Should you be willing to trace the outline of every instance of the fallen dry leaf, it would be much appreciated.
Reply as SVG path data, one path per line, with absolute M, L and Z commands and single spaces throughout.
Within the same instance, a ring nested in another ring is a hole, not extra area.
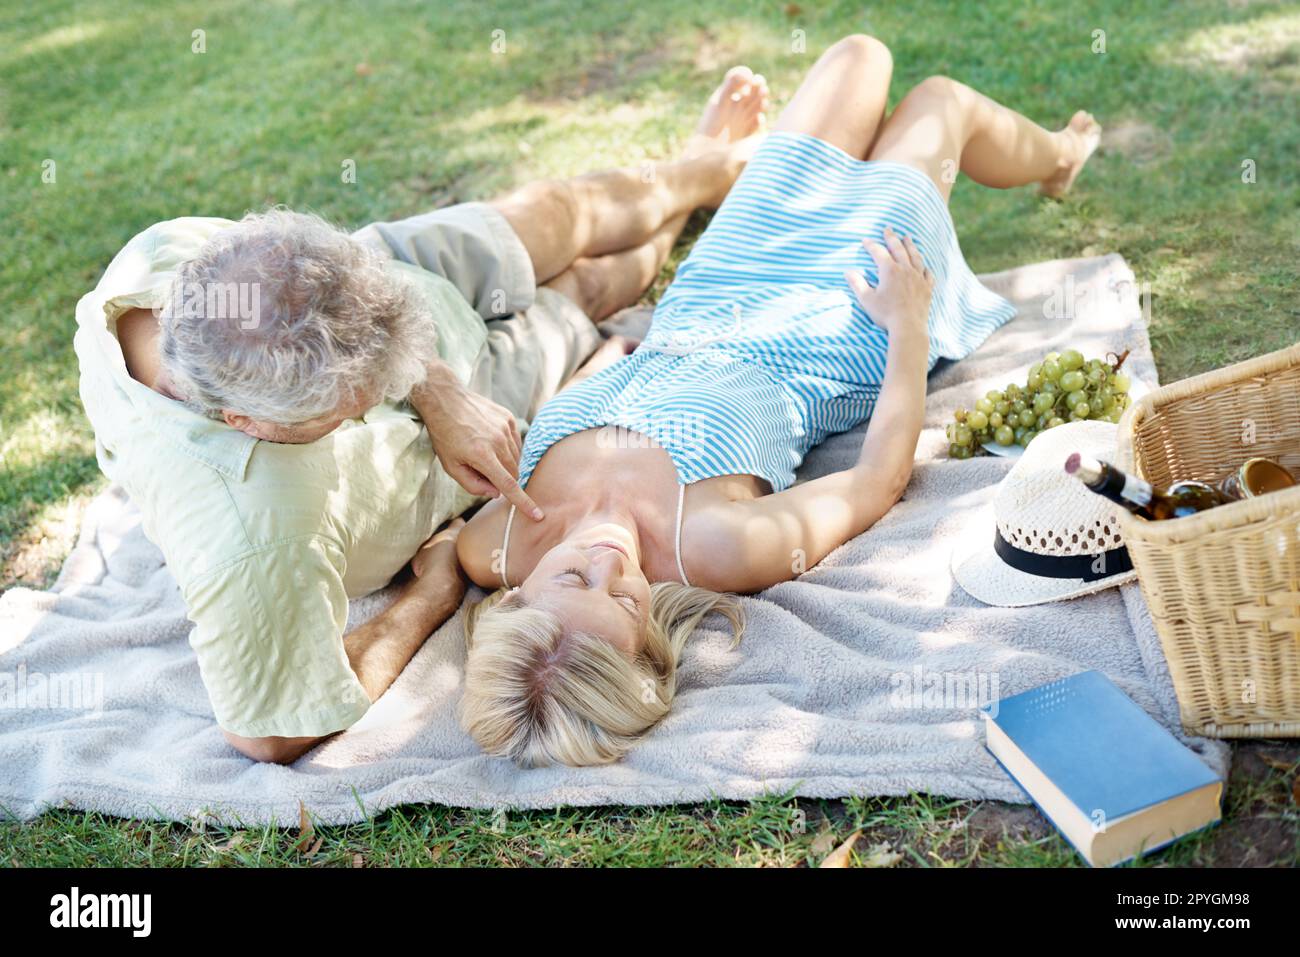
M 866 856 L 862 861 L 862 866 L 869 868 L 889 868 L 894 866 L 902 859 L 903 855 L 893 850 L 889 843 L 880 843 L 871 847 Z
M 430 863 L 436 863 L 443 855 L 446 849 L 445 845 L 439 845 L 428 849 L 428 852 Z
M 300 799 L 300 826 L 299 839 L 293 847 L 300 852 L 305 852 L 311 845 L 314 834 L 314 826 L 306 809 L 302 801 Z
M 228 852 L 237 849 L 243 845 L 245 838 L 244 832 L 238 832 L 227 841 L 216 848 L 217 852 Z
M 360 853 L 354 853 L 352 860 L 352 868 L 362 868 L 365 867 L 363 855 Z
M 371 75 L 373 71 L 372 67 L 365 61 L 357 63 L 355 69 L 356 75 L 363 77 Z
M 850 862 L 852 849 L 861 835 L 861 830 L 855 830 L 844 842 L 822 861 L 820 868 L 847 868 Z
M 835 845 L 835 837 L 833 831 L 826 830 L 819 833 L 813 842 L 810 849 L 813 854 L 819 856 L 823 856 L 831 851 Z

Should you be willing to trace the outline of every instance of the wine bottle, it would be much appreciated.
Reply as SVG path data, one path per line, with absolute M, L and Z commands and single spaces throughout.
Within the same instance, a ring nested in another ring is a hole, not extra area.
M 1227 500 L 1220 491 L 1205 483 L 1196 481 L 1183 481 L 1162 489 L 1151 484 L 1134 475 L 1127 474 L 1114 466 L 1074 452 L 1065 462 L 1065 471 L 1077 477 L 1091 490 L 1115 502 L 1135 514 L 1149 520 L 1162 520 L 1184 517 L 1224 504 Z

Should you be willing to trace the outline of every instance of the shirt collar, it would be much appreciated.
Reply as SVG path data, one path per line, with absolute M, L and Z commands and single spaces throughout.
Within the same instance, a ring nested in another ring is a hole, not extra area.
M 126 367 L 120 343 L 113 329 L 117 319 L 131 308 L 153 308 L 166 292 L 167 286 L 163 284 L 145 292 L 113 297 L 103 304 L 103 323 L 95 330 L 116 387 L 131 406 L 139 420 L 176 449 L 234 481 L 242 481 L 253 449 L 259 440 L 220 421 L 197 413 L 180 402 L 165 396 L 131 377 Z

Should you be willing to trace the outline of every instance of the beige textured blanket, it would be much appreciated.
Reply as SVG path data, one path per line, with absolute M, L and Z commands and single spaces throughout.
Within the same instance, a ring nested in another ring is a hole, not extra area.
M 1177 708 L 1158 643 L 1136 584 L 1066 603 L 1023 609 L 985 608 L 960 590 L 949 575 L 949 552 L 959 535 L 992 533 L 974 526 L 976 512 L 1011 465 L 1006 459 L 947 460 L 943 428 L 953 408 L 1017 377 L 1048 349 L 1075 346 L 1090 356 L 1131 348 L 1128 367 L 1138 381 L 1154 385 L 1155 371 L 1130 269 L 1115 256 L 1032 265 L 982 278 L 1020 307 L 1020 314 L 969 359 L 934 372 L 915 474 L 904 500 L 875 527 L 799 578 L 746 601 L 749 633 L 734 651 L 716 621 L 688 645 L 676 710 L 626 760 L 609 768 L 524 770 L 480 754 L 453 718 L 465 659 L 459 614 L 433 635 L 388 692 L 357 725 L 288 767 L 254 764 L 227 746 L 215 725 L 187 639 L 189 628 L 176 586 L 120 490 L 109 489 L 90 507 L 79 543 L 52 592 L 14 589 L 0 597 L 0 808 L 24 818 L 63 804 L 128 816 L 183 819 L 197 814 L 244 822 L 296 822 L 300 800 L 325 822 L 352 821 L 401 802 L 431 802 L 484 807 L 671 803 L 785 792 L 822 797 L 921 791 L 952 796 L 1026 800 L 983 747 L 978 705 L 1084 669 L 1099 668 L 1160 722 L 1175 727 Z M 805 477 L 851 464 L 862 439 L 861 430 L 834 437 L 813 453 L 800 474 Z M 1229 751 L 1223 743 L 1196 739 L 1188 741 L 1216 772 L 1226 773 Z M 384 597 L 353 603 L 353 622 L 374 613 Z M 953 694 L 925 695 L 937 676 Z

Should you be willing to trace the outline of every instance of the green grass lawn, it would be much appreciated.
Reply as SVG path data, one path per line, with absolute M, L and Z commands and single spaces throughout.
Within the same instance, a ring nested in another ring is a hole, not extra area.
M 1049 258 L 1119 251 L 1151 290 L 1153 344 L 1163 380 L 1169 381 L 1291 344 L 1300 329 L 1300 6 L 1278 2 L 912 3 L 865 8 L 858 2 L 675 0 L 651 4 L 439 0 L 436 4 L 379 0 L 363 5 L 247 2 L 163 4 L 100 0 L 35 4 L 0 0 L 0 460 L 0 586 L 50 583 L 75 534 L 80 508 L 102 485 L 77 391 L 73 307 L 128 238 L 157 220 L 195 214 L 233 217 L 275 201 L 313 210 L 351 226 L 490 195 L 523 181 L 673 155 L 725 67 L 743 61 L 766 75 L 779 101 L 788 96 L 821 49 L 846 32 L 870 32 L 890 44 L 896 62 L 892 102 L 930 73 L 951 74 L 1051 127 L 1086 107 L 1108 128 L 1103 147 L 1064 204 L 959 184 L 951 204 L 968 260 L 978 272 Z M 799 864 L 824 856 L 830 842 L 863 827 L 862 861 L 887 842 L 908 864 L 1074 863 L 1074 856 L 1036 812 L 1019 807 L 921 797 L 823 802 L 767 801 L 665 809 L 565 810 L 497 818 L 451 808 L 407 808 L 355 827 L 321 829 L 316 854 L 297 849 L 297 830 L 201 831 L 60 812 L 0 832 L 0 863 L 544 863 Z M 1174 863 L 1295 863 L 1300 856 L 1300 816 L 1291 797 L 1300 747 L 1258 744 L 1239 747 L 1225 825 L 1160 857 Z M 339 176 L 347 160 L 356 163 L 355 184 Z M 794 31 L 803 31 L 807 53 L 792 50 Z M 192 52 L 200 29 L 207 51 Z

